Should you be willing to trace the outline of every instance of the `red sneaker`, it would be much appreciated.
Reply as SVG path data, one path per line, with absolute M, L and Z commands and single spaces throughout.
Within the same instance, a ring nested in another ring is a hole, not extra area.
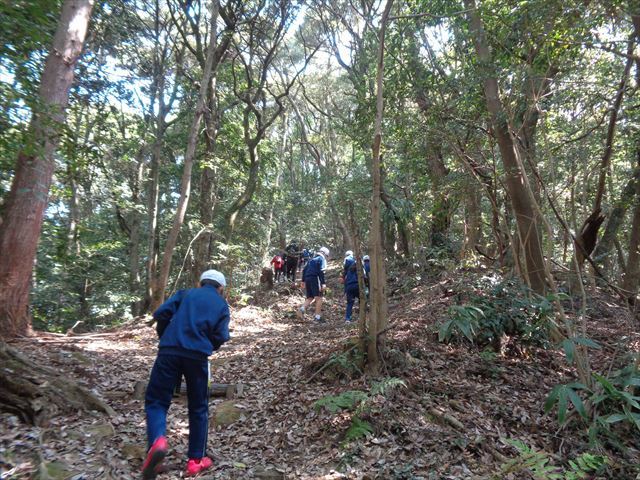
M 149 450 L 142 468 L 143 479 L 148 480 L 155 479 L 158 473 L 158 469 L 161 463 L 167 454 L 168 450 L 168 444 L 165 436 L 160 436 L 154 442 Z
M 208 469 L 213 467 L 213 462 L 209 457 L 204 457 L 200 459 L 189 459 L 187 465 L 185 476 L 194 476 Z

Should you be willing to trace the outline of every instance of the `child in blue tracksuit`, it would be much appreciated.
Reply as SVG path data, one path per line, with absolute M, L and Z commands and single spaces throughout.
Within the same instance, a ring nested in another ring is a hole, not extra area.
M 357 272 L 357 263 L 351 251 L 347 251 L 344 263 L 344 269 L 342 275 L 347 302 L 345 318 L 346 322 L 352 322 L 352 310 L 356 298 L 359 298 L 359 288 Z
M 306 297 L 304 305 L 300 307 L 297 313 L 299 318 L 302 318 L 307 308 L 313 302 L 315 302 L 315 321 L 319 323 L 325 323 L 321 316 L 321 312 L 323 292 L 326 287 L 324 271 L 325 272 L 327 265 L 327 258 L 329 255 L 329 251 L 325 246 L 319 249 L 318 254 L 309 261 L 303 270 L 302 275 L 303 281 L 305 285 Z
M 160 338 L 158 354 L 151 373 L 145 397 L 145 407 L 149 448 L 142 470 L 144 479 L 156 478 L 158 468 L 168 451 L 167 440 L 165 436 L 167 412 L 171 403 L 172 393 L 181 376 L 185 377 L 187 386 L 189 425 L 189 443 L 186 476 L 192 476 L 212 467 L 213 463 L 206 455 L 208 429 L 209 369 L 208 357 L 224 343 L 229 340 L 229 307 L 223 295 L 226 282 L 223 274 L 215 270 L 207 270 L 200 277 L 200 288 L 179 291 L 162 304 L 153 314 L 157 324 L 157 332 Z
M 369 255 L 365 255 L 363 258 L 363 263 L 364 277 L 365 285 L 368 289 L 369 287 L 370 273 L 371 268 Z

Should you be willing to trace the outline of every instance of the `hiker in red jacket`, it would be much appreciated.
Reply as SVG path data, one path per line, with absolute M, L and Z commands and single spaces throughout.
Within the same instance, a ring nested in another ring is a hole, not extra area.
M 280 282 L 284 271 L 284 267 L 285 263 L 281 255 L 278 252 L 272 259 L 270 263 L 273 267 L 275 276 L 275 281 Z

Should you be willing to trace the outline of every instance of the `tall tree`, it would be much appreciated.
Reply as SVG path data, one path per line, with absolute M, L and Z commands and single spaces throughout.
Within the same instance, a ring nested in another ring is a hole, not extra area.
M 208 45 L 205 65 L 200 83 L 200 89 L 193 118 L 191 122 L 184 159 L 183 170 L 180 188 L 180 195 L 172 226 L 165 243 L 160 271 L 155 280 L 151 305 L 151 310 L 155 310 L 164 300 L 164 291 L 167 285 L 174 252 L 189 202 L 191 190 L 191 174 L 194 162 L 200 127 L 206 105 L 206 101 L 213 70 L 219 65 L 216 61 L 217 26 L 219 7 L 219 0 L 212 0 L 211 5 L 210 40 Z
M 0 335 L 6 337 L 27 333 L 30 326 L 30 316 L 28 310 L 30 278 L 55 165 L 54 156 L 65 121 L 65 114 L 70 88 L 74 80 L 74 68 L 83 48 L 94 0 L 65 0 L 60 19 L 40 82 L 39 102 L 33 111 L 29 134 L 29 144 L 24 146 L 18 155 L 16 171 L 5 209 L 0 238 L 0 251 L 4 252 L 0 258 Z
M 501 100 L 496 70 L 486 38 L 483 22 L 474 0 L 464 0 L 465 7 L 468 11 L 471 32 L 479 62 L 479 69 L 482 75 L 484 93 L 491 124 L 497 140 L 506 175 L 505 182 L 517 223 L 519 241 L 522 246 L 525 260 L 526 272 L 523 272 L 532 289 L 539 293 L 545 293 L 548 287 L 546 276 L 546 267 L 541 242 L 540 217 L 535 205 L 535 199 L 525 170 L 518 156 L 508 120 L 508 115 Z
M 371 166 L 373 187 L 371 203 L 371 218 L 370 241 L 371 263 L 371 304 L 368 328 L 368 335 L 367 368 L 372 373 L 377 373 L 379 367 L 378 362 L 378 335 L 386 327 L 388 320 L 388 309 L 386 293 L 386 277 L 384 251 L 382 247 L 382 224 L 380 211 L 382 190 L 381 154 L 383 109 L 384 105 L 384 94 L 383 90 L 384 72 L 385 34 L 393 0 L 387 0 L 380 23 L 376 81 L 376 112 L 374 132 L 372 147 L 372 162 Z

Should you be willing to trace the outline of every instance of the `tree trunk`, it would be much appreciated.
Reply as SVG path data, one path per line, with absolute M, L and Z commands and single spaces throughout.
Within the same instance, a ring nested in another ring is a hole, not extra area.
M 630 236 L 627 262 L 626 263 L 626 269 L 622 286 L 630 302 L 635 303 L 638 292 L 640 277 L 640 182 L 635 182 L 635 200 L 633 208 L 633 217 Z M 640 149 L 638 154 L 640 158 Z
M 78 186 L 75 173 L 71 167 L 69 166 L 67 170 L 68 176 L 68 184 L 71 194 L 69 201 L 69 223 L 67 233 L 66 256 L 69 258 L 80 254 L 80 246 L 78 236 L 78 227 L 80 211 L 78 191 Z
M 278 160 L 276 164 L 276 176 L 272 191 L 270 195 L 269 208 L 266 221 L 266 232 L 265 239 L 262 250 L 262 265 L 268 265 L 271 257 L 270 252 L 271 241 L 273 232 L 273 228 L 275 207 L 275 197 L 279 191 L 282 178 L 282 170 L 284 167 L 284 159 L 286 154 L 287 134 L 287 116 L 285 112 L 282 117 L 282 134 L 280 139 L 280 143 L 278 147 Z
M 392 213 L 397 229 L 398 237 L 398 241 L 402 255 L 407 259 L 410 258 L 411 253 L 407 221 L 394 205 L 392 198 L 388 195 L 383 187 L 381 194 L 381 199 L 387 209 Z M 382 180 L 384 183 L 384 176 Z
M 94 0 L 65 0 L 61 16 L 43 72 L 39 92 L 39 104 L 33 112 L 29 133 L 29 143 L 19 152 L 15 173 L 5 209 L 0 236 L 0 294 L 0 337 L 9 337 L 27 333 L 30 327 L 30 318 L 28 310 L 28 300 L 30 280 L 55 165 L 54 155 L 66 117 L 65 113 L 69 91 L 74 79 L 74 68 L 82 50 Z
M 129 293 L 136 298 L 140 295 L 141 278 L 140 273 L 140 265 L 141 215 L 138 209 L 138 205 L 140 201 L 140 188 L 144 171 L 144 163 L 143 158 L 144 148 L 140 148 L 136 160 L 136 166 L 135 175 L 131 183 L 132 196 L 131 201 L 134 207 L 131 212 L 129 244 Z M 137 299 L 131 302 L 131 313 L 134 317 L 140 315 L 141 311 L 141 301 Z
M 160 169 L 162 158 L 162 146 L 163 142 L 162 138 L 165 130 L 164 123 L 164 118 L 162 115 L 157 119 L 156 130 L 156 136 L 153 147 L 151 160 L 150 181 L 148 196 L 148 228 L 149 234 L 147 256 L 147 298 L 151 299 L 154 297 L 157 274 L 157 265 L 159 253 L 158 219 L 159 201 L 159 183 Z
M 219 7 L 219 0 L 211 0 L 212 7 L 210 27 L 211 33 L 205 67 L 201 81 L 200 91 L 189 133 L 188 141 L 185 153 L 183 170 L 180 191 L 180 196 L 173 223 L 165 244 L 160 272 L 155 283 L 151 306 L 151 310 L 158 308 L 164 299 L 164 291 L 167 285 L 172 261 L 172 257 L 189 202 L 191 187 L 191 175 L 197 144 L 200 124 L 206 107 L 206 99 L 213 68 L 216 47 L 217 23 Z
M 260 159 L 258 151 L 258 141 L 250 140 L 246 142 L 250 161 L 249 174 L 244 190 L 240 195 L 231 205 L 228 209 L 225 215 L 225 225 L 224 229 L 226 242 L 229 244 L 232 238 L 238 216 L 251 202 L 258 185 L 260 165 Z M 245 118 L 246 129 L 249 129 L 248 111 Z
M 466 208 L 464 220 L 464 242 L 459 258 L 464 259 L 468 253 L 474 251 L 478 243 L 481 236 L 481 229 L 482 225 L 481 218 L 481 194 L 475 186 L 469 186 L 470 190 L 466 198 Z
M 192 273 L 193 280 L 197 280 L 200 274 L 210 266 L 210 261 L 213 249 L 214 236 L 213 231 L 214 212 L 217 200 L 215 174 L 211 164 L 214 160 L 220 119 L 218 111 L 216 86 L 217 88 L 217 72 L 213 71 L 211 80 L 208 100 L 209 108 L 205 115 L 206 131 L 206 145 L 207 161 L 203 168 L 200 181 L 199 206 L 200 222 L 206 229 L 196 241 L 193 249 L 194 259 Z
M 386 277 L 384 251 L 382 245 L 382 228 L 381 209 L 382 177 L 380 151 L 382 139 L 383 96 L 385 34 L 389 15 L 393 4 L 393 0 L 387 0 L 380 25 L 378 50 L 377 54 L 376 97 L 376 112 L 372 152 L 372 163 L 371 167 L 373 184 L 371 207 L 370 249 L 371 264 L 370 281 L 370 297 L 371 301 L 368 334 L 369 340 L 367 355 L 367 368 L 368 372 L 375 375 L 379 372 L 378 333 L 385 328 L 388 320 L 388 308 L 386 294 Z
M 351 242 L 353 246 L 357 268 L 357 275 L 359 291 L 358 308 L 358 323 L 359 351 L 363 353 L 368 351 L 370 342 L 374 340 L 368 336 L 367 327 L 367 302 L 366 287 L 363 272 L 363 266 L 361 247 L 361 240 L 360 233 L 353 209 L 353 204 L 349 202 L 349 222 L 351 237 Z
M 548 286 L 545 272 L 546 266 L 540 239 L 539 216 L 535 206 L 535 199 L 527 175 L 518 157 L 508 123 L 508 115 L 505 110 L 499 95 L 499 88 L 497 79 L 492 72 L 494 68 L 490 50 L 487 43 L 483 24 L 475 4 L 475 0 L 465 0 L 465 7 L 469 12 L 471 31 L 474 37 L 475 48 L 483 71 L 483 84 L 487 107 L 494 132 L 496 136 L 506 174 L 506 185 L 516 219 L 519 237 L 524 252 L 526 271 L 525 279 L 534 291 L 543 295 L 547 290 Z
M 604 196 L 606 181 L 610 166 L 613 149 L 613 145 L 617 123 L 617 120 L 633 60 L 632 58 L 628 58 L 625 67 L 611 110 L 604 151 L 600 164 L 599 180 L 593 209 L 589 216 L 586 218 L 576 239 L 577 249 L 576 253 L 579 268 L 584 263 L 585 257 L 590 255 L 593 251 L 596 245 L 599 230 L 605 218 L 602 212 L 602 203 Z M 631 38 L 628 43 L 627 55 L 632 56 L 635 39 Z

